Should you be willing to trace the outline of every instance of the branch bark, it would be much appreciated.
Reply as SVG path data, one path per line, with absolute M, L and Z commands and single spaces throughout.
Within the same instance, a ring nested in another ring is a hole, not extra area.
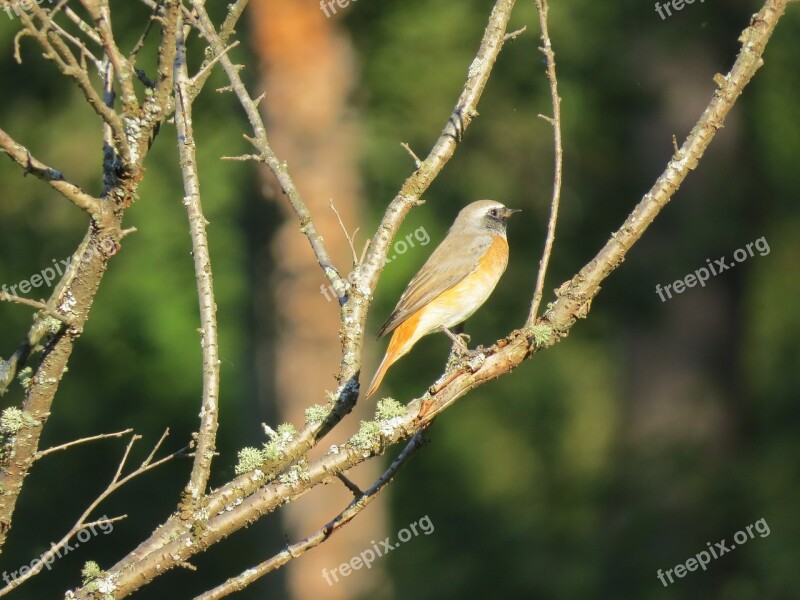
M 425 443 L 424 431 L 420 430 L 409 440 L 408 444 L 376 482 L 365 492 L 358 494 L 351 504 L 331 521 L 305 539 L 293 544 L 271 558 L 249 569 L 211 590 L 196 597 L 195 600 L 216 600 L 242 590 L 258 579 L 297 558 L 326 541 L 331 535 L 351 521 L 375 499 L 383 488 L 391 482 L 396 474 Z
M 545 244 L 539 268 L 529 316 L 526 325 L 531 326 L 536 320 L 538 311 L 542 298 L 546 274 L 554 242 L 561 194 L 563 163 L 562 131 L 561 126 L 561 99 L 558 93 L 558 85 L 556 71 L 555 56 L 549 34 L 548 20 L 549 6 L 547 0 L 535 0 L 540 22 L 541 38 L 543 45 L 540 49 L 546 60 L 546 72 L 550 90 L 553 113 L 552 118 L 539 115 L 552 125 L 554 138 L 554 179 L 550 213 Z
M 193 518 L 201 506 L 210 474 L 218 424 L 220 363 L 218 348 L 218 331 L 211 262 L 206 227 L 207 223 L 202 210 L 190 95 L 190 83 L 186 60 L 186 50 L 182 16 L 178 13 L 177 31 L 178 35 L 175 62 L 175 95 L 178 144 L 184 187 L 183 203 L 187 210 L 192 246 L 200 309 L 201 339 L 203 367 L 203 392 L 200 428 L 197 435 L 195 457 L 189 481 L 184 492 L 184 505 L 181 510 L 188 512 L 187 518 Z
M 29 173 L 44 181 L 74 204 L 92 216 L 98 215 L 102 207 L 101 200 L 84 192 L 76 185 L 65 180 L 62 172 L 48 166 L 34 157 L 27 148 L 13 139 L 7 132 L 0 128 L 0 150 L 23 169 L 25 174 Z

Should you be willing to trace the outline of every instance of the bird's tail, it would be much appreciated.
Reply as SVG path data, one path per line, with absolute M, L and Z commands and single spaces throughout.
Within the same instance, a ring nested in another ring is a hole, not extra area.
M 369 386 L 369 388 L 365 396 L 365 400 L 372 396 L 379 387 L 388 369 L 395 360 L 394 356 L 387 350 L 387 351 L 376 372 Z
M 415 335 L 419 317 L 415 315 L 405 321 L 394 331 L 385 354 L 370 384 L 367 392 L 365 396 L 365 400 L 374 394 L 379 387 L 389 367 L 400 358 L 406 354 L 417 340 Z

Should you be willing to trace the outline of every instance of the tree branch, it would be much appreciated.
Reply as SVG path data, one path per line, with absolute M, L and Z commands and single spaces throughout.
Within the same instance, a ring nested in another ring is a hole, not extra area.
M 102 439 L 118 438 L 131 433 L 134 429 L 129 428 L 118 432 L 103 434 L 82 438 L 58 445 L 36 453 L 35 460 L 38 460 L 50 454 L 68 449 L 68 448 L 85 443 Z
M 182 15 L 178 11 L 177 33 L 177 49 L 174 68 L 176 115 L 179 154 L 185 194 L 183 202 L 187 212 L 191 237 L 200 311 L 201 341 L 203 359 L 203 393 L 200 428 L 198 432 L 194 461 L 190 479 L 184 491 L 185 509 L 194 513 L 198 511 L 206 490 L 214 454 L 218 419 L 220 363 L 218 352 L 218 333 L 212 269 L 206 229 L 207 222 L 202 211 L 199 180 L 192 117 L 192 102 L 190 98 L 190 85 L 186 60 L 186 50 Z
M 12 303 L 23 305 L 40 310 L 45 314 L 58 320 L 66 324 L 70 324 L 71 322 L 67 316 L 61 314 L 54 310 L 43 301 L 38 301 L 26 298 L 0 291 L 0 300 Z
M 383 488 L 393 479 L 396 474 L 427 441 L 424 437 L 424 430 L 420 430 L 411 438 L 406 446 L 383 474 L 367 491 L 360 494 L 342 512 L 320 529 L 303 540 L 288 547 L 268 560 L 261 563 L 228 580 L 224 583 L 196 597 L 195 600 L 216 600 L 242 590 L 258 579 L 297 558 L 326 541 L 334 533 L 351 521 L 375 499 Z
M 542 298 L 546 274 L 554 241 L 561 194 L 563 157 L 561 119 L 561 99 L 558 93 L 555 58 L 548 30 L 548 16 L 549 8 L 547 0 L 535 0 L 540 22 L 542 45 L 540 51 L 544 54 L 546 61 L 546 71 L 550 89 L 553 112 L 553 118 L 543 117 L 553 126 L 554 144 L 554 180 L 550 214 L 548 223 L 546 239 L 542 256 L 539 266 L 535 288 L 530 311 L 526 324 L 528 328 L 535 323 L 538 311 Z
M 300 222 L 301 230 L 307 237 L 319 263 L 341 302 L 345 299 L 347 286 L 334 266 L 323 240 L 315 226 L 310 212 L 288 171 L 286 163 L 280 160 L 272 149 L 268 141 L 265 127 L 256 101 L 252 99 L 241 78 L 238 67 L 233 64 L 226 52 L 226 48 L 216 31 L 201 0 L 191 0 L 201 28 L 201 32 L 213 50 L 215 59 L 218 58 L 230 81 L 233 90 L 244 109 L 254 133 L 254 138 L 247 138 L 259 152 L 260 160 L 268 166 L 278 180 Z
M 51 168 L 32 156 L 28 149 L 14 140 L 7 132 L 0 128 L 0 150 L 23 169 L 25 174 L 29 173 L 47 183 L 78 207 L 91 215 L 95 215 L 100 212 L 102 204 L 100 200 L 84 192 L 77 186 L 65 180 L 62 172 Z

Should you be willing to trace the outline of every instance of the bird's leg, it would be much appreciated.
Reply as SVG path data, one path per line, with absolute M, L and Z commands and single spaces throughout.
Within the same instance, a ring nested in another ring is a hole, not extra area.
M 455 333 L 452 332 L 447 328 L 442 329 L 451 339 L 454 343 L 454 349 L 459 349 L 462 354 L 469 354 L 470 352 L 466 344 L 470 340 L 470 336 L 464 333 L 464 324 L 462 323 L 454 327 Z

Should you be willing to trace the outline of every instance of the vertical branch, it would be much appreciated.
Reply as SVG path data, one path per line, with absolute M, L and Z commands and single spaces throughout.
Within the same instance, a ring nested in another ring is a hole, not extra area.
M 539 268 L 530 312 L 525 327 L 531 327 L 535 322 L 538 310 L 542 300 L 545 278 L 554 241 L 559 208 L 562 182 L 562 167 L 563 159 L 560 104 L 561 100 L 558 93 L 555 58 L 548 30 L 548 16 L 549 8 L 547 0 L 535 0 L 539 18 L 543 46 L 539 49 L 546 58 L 546 72 L 549 84 L 553 109 L 553 118 L 539 115 L 553 126 L 555 155 L 553 194 L 545 244 L 542 257 L 539 264 Z
M 193 467 L 183 498 L 193 511 L 197 509 L 205 492 L 210 472 L 218 423 L 219 377 L 218 334 L 211 264 L 206 227 L 207 223 L 202 211 L 192 118 L 192 110 L 182 15 L 179 12 L 177 27 L 177 51 L 174 65 L 176 116 L 179 153 L 185 193 L 183 201 L 188 214 L 199 300 L 203 362 L 203 393 L 200 428 L 198 433 Z

